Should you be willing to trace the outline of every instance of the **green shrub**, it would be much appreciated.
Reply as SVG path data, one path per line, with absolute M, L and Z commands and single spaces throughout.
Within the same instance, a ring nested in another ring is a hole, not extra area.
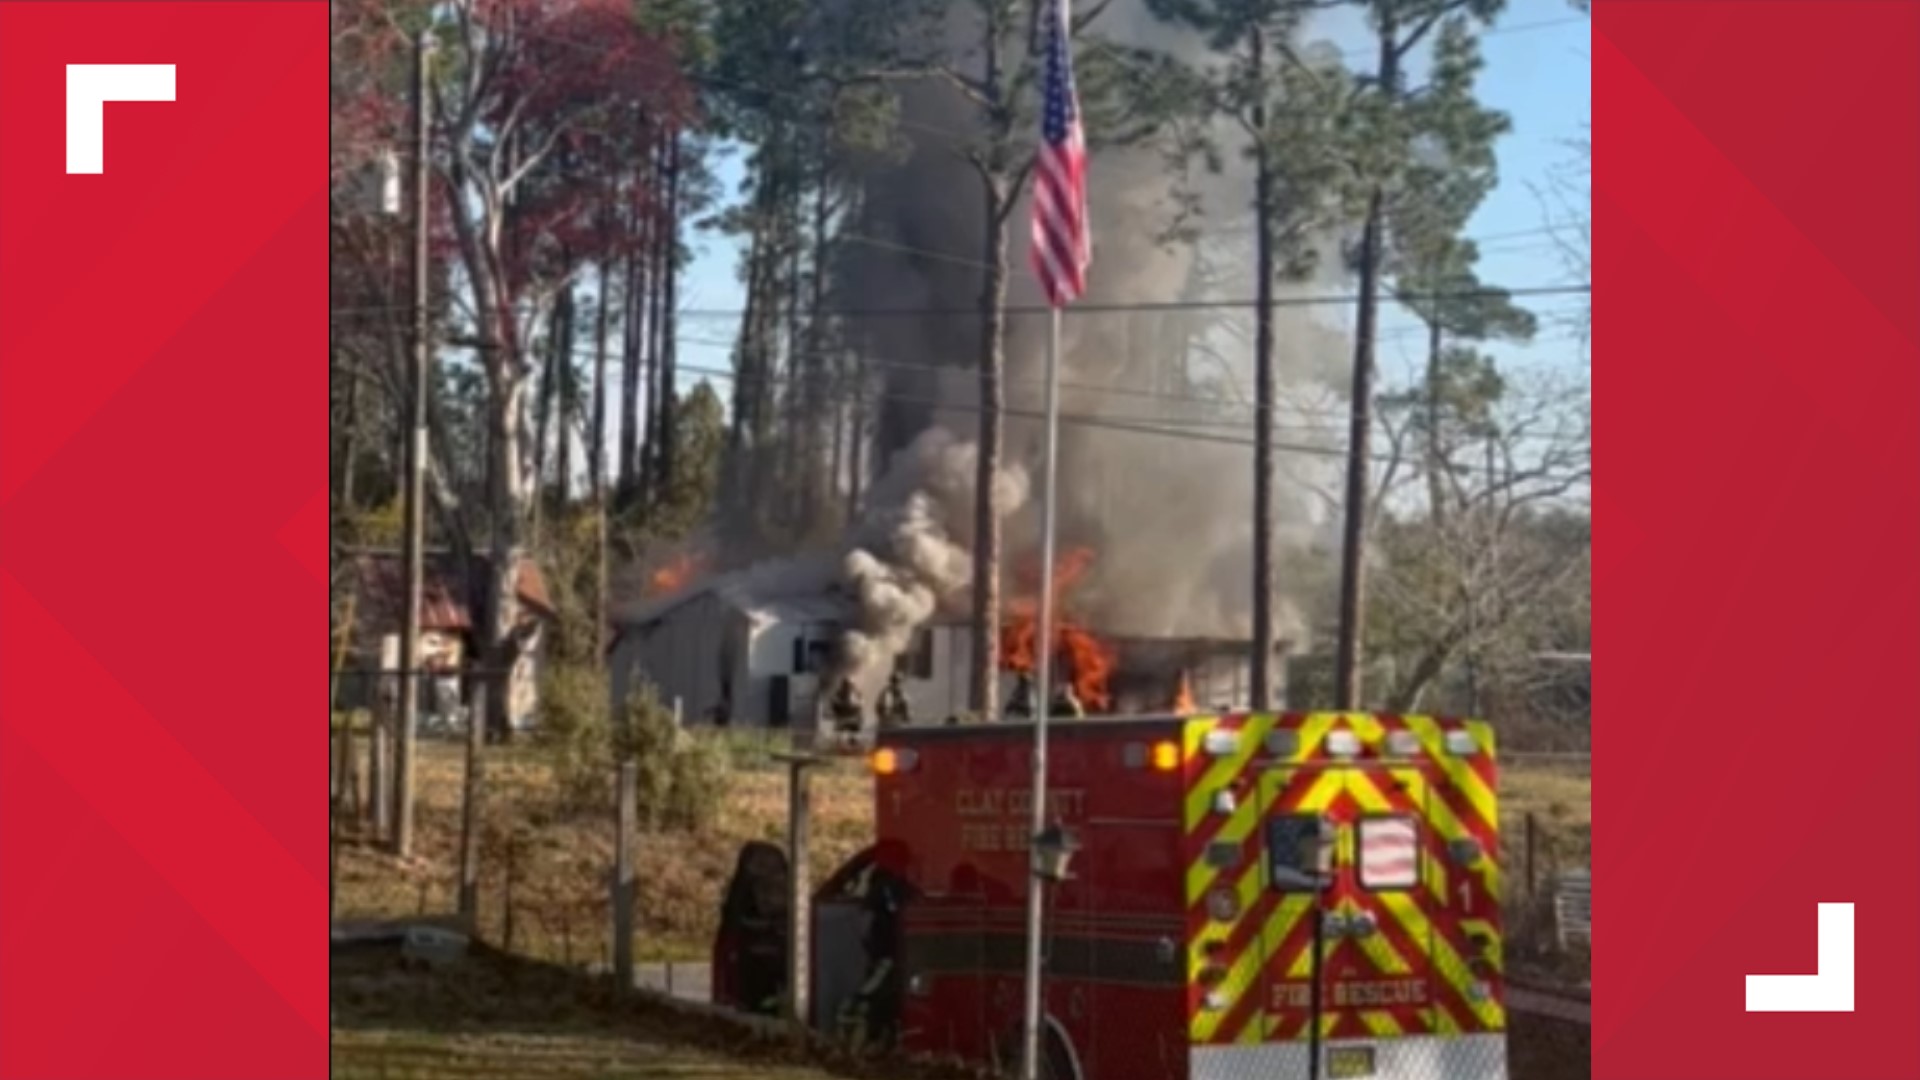
M 726 747 L 689 735 L 676 724 L 673 712 L 662 703 L 656 689 L 643 682 L 628 699 L 625 714 L 623 756 L 635 761 L 637 770 L 636 803 L 643 828 L 701 830 L 713 823 L 733 763 Z
M 591 813 L 608 807 L 612 792 L 612 735 L 606 700 L 600 677 L 594 669 L 556 663 L 543 671 L 540 695 L 541 721 L 536 730 L 536 740 L 550 756 L 562 804 L 575 813 Z
M 618 762 L 631 759 L 636 765 L 636 807 L 639 826 L 644 830 L 705 830 L 714 823 L 734 764 L 728 745 L 683 733 L 653 686 L 642 682 L 629 697 L 616 720 L 610 717 L 601 674 L 592 668 L 554 664 L 545 674 L 542 690 L 542 721 L 536 738 L 551 760 L 565 814 L 577 815 L 612 814 L 615 803 Z
M 726 746 L 712 741 L 682 737 L 672 756 L 672 777 L 664 822 L 667 827 L 692 831 L 708 831 L 717 821 L 733 766 Z

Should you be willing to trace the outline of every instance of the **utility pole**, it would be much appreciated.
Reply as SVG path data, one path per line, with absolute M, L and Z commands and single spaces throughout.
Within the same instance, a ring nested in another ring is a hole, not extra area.
M 406 450 L 406 481 L 404 493 L 405 530 L 403 548 L 405 598 L 400 643 L 401 680 L 393 851 L 403 857 L 411 854 L 414 820 L 415 745 L 419 698 L 419 655 L 424 559 L 424 483 L 427 443 L 426 413 L 431 357 L 428 314 L 429 238 L 429 159 L 430 143 L 428 66 L 433 44 L 429 31 L 422 31 L 416 39 L 413 102 L 415 129 L 413 161 L 414 200 L 413 305 L 411 394 L 408 402 L 410 437 Z
M 1360 661 L 1364 606 L 1364 553 L 1370 465 L 1371 398 L 1377 307 L 1377 284 L 1383 195 L 1377 185 L 1371 195 L 1362 241 L 1359 308 L 1357 318 L 1345 496 L 1336 680 L 1335 708 L 1344 711 L 1357 709 L 1361 692 Z
M 1252 110 L 1256 172 L 1256 417 L 1254 459 L 1254 648 L 1251 660 L 1251 692 L 1249 706 L 1257 712 L 1273 707 L 1275 632 L 1273 539 L 1274 535 L 1274 421 L 1275 377 L 1274 367 L 1273 250 L 1274 181 L 1267 121 L 1264 74 L 1266 58 L 1265 28 L 1256 24 L 1250 35 L 1251 69 L 1258 94 Z
M 1345 495 L 1335 708 L 1344 711 L 1358 708 L 1362 691 L 1360 671 L 1364 617 L 1364 557 L 1369 488 L 1371 412 L 1385 193 L 1379 180 L 1373 181 L 1362 237 Z M 1389 16 L 1380 28 L 1379 80 L 1381 92 L 1391 102 L 1398 93 L 1400 49 L 1393 20 Z

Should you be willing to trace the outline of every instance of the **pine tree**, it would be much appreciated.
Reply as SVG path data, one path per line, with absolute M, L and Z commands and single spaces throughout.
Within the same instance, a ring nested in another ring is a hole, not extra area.
M 1344 75 L 1337 64 L 1306 59 L 1296 45 L 1305 8 L 1295 0 L 1148 0 L 1159 17 L 1202 32 L 1223 62 L 1195 75 L 1199 83 L 1189 98 L 1204 118 L 1224 115 L 1240 133 L 1254 168 L 1255 396 L 1253 600 L 1254 628 L 1250 705 L 1257 709 L 1272 708 L 1276 648 L 1274 537 L 1275 429 L 1277 382 L 1275 370 L 1274 287 L 1281 277 L 1297 277 L 1312 269 L 1311 232 L 1324 224 L 1340 160 L 1339 110 L 1347 90 Z M 1199 137 L 1187 152 L 1218 155 L 1209 138 Z

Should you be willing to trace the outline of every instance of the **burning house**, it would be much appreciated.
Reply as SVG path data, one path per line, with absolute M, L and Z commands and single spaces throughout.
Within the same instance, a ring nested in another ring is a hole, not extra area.
M 611 698 L 617 707 L 643 682 L 653 685 L 664 704 L 678 706 L 684 723 L 811 731 L 843 678 L 857 680 L 865 727 L 877 722 L 879 688 L 897 687 L 913 724 L 936 724 L 967 714 L 972 656 L 970 625 L 963 617 L 936 615 L 906 634 L 886 639 L 905 642 L 881 672 L 861 671 L 849 662 L 872 644 L 860 644 L 863 613 L 858 597 L 836 582 L 804 594 L 768 592 L 769 575 L 740 574 L 716 577 L 617 614 L 609 665 Z M 1249 704 L 1251 643 L 1245 640 L 1141 636 L 1102 638 L 1074 619 L 1068 595 L 1092 562 L 1090 554 L 1069 552 L 1057 577 L 1054 682 L 1068 684 L 1088 715 L 1124 715 L 1240 708 Z M 1031 674 L 1036 654 L 1037 604 L 1025 597 L 1011 602 L 1001 636 L 1003 715 L 1019 691 L 1020 675 Z M 1274 668 L 1284 667 L 1285 645 Z
M 811 727 L 826 696 L 833 692 L 847 631 L 857 615 L 853 603 L 830 590 L 808 595 L 771 596 L 754 589 L 749 575 L 725 575 L 617 614 L 609 660 L 610 691 L 616 708 L 644 682 L 653 685 L 664 704 L 679 706 L 684 723 L 780 729 Z M 944 717 L 964 709 L 968 650 L 965 625 L 943 623 L 920 627 L 894 665 L 912 717 Z M 871 716 L 873 698 L 864 697 Z

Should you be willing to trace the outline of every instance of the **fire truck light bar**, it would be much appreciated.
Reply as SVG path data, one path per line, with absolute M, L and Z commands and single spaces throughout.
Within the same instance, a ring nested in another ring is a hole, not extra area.
M 911 770 L 917 762 L 917 755 L 912 749 L 899 749 L 887 747 L 876 750 L 872 755 L 870 761 L 872 771 L 878 776 L 888 776 Z
M 1237 752 L 1239 747 L 1239 732 L 1232 730 L 1215 729 L 1206 732 L 1203 741 L 1203 751 L 1210 756 L 1217 757 L 1231 756 Z
M 1444 740 L 1445 747 L 1448 752 L 1457 756 L 1472 756 L 1478 753 L 1480 748 L 1472 733 L 1466 730 L 1450 730 L 1445 733 Z
M 1401 757 L 1412 757 L 1418 755 L 1420 748 L 1418 736 L 1414 732 L 1408 731 L 1394 731 L 1389 734 L 1387 740 L 1387 750 L 1390 755 Z
M 1357 756 L 1361 748 L 1360 739 L 1355 732 L 1348 730 L 1335 730 L 1328 733 L 1326 737 L 1327 752 L 1335 757 L 1348 758 Z

